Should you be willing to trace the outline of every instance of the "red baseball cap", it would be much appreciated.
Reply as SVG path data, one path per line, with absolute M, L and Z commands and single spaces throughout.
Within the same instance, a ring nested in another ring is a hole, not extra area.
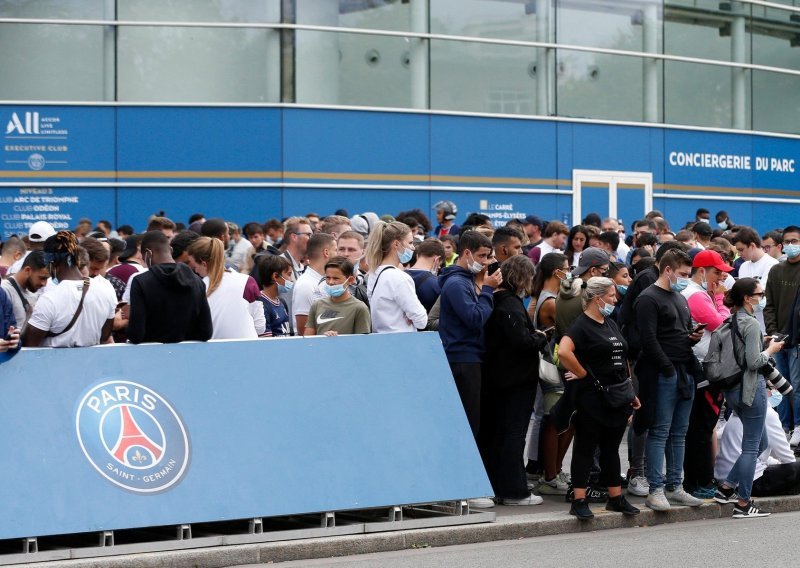
M 697 268 L 704 267 L 702 268 L 712 267 L 724 272 L 732 272 L 734 268 L 726 264 L 718 252 L 711 250 L 703 250 L 698 253 L 695 256 L 692 264 L 693 268 Z

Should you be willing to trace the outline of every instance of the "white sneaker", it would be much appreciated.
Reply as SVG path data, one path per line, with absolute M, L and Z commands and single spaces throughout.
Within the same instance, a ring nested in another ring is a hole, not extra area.
M 502 499 L 501 502 L 503 505 L 510 506 L 519 506 L 538 505 L 543 503 L 543 498 L 535 494 L 531 493 L 528 497 L 520 499 Z
M 572 483 L 570 474 L 562 471 L 560 471 L 557 476 L 558 480 L 559 479 L 568 486 L 568 485 Z
M 645 504 L 649 508 L 655 511 L 667 511 L 671 508 L 670 504 L 665 495 L 663 487 L 656 489 L 648 494 Z
M 789 442 L 791 447 L 797 447 L 800 443 L 800 426 L 795 426 L 794 431 L 793 429 L 792 434 Z
M 469 508 L 484 509 L 492 508 L 496 505 L 493 499 L 488 497 L 482 497 L 480 498 L 473 498 L 468 500 Z
M 675 490 L 665 492 L 667 500 L 672 504 L 689 506 L 694 507 L 701 506 L 704 501 L 691 495 L 684 490 L 682 486 L 678 486 Z
M 627 490 L 629 494 L 641 497 L 647 497 L 649 494 L 649 483 L 645 476 L 634 476 L 629 480 Z
M 540 479 L 540 483 L 538 487 L 538 493 L 550 495 L 566 495 L 569 487 L 569 484 L 562 479 L 559 474 L 551 480 Z

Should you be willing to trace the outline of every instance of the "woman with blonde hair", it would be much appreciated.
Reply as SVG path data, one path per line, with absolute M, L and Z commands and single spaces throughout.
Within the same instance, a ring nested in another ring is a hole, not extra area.
M 213 330 L 212 339 L 244 339 L 255 338 L 266 330 L 266 322 L 261 302 L 255 302 L 247 299 L 253 287 L 257 290 L 257 285 L 250 276 L 225 269 L 224 244 L 218 239 L 210 237 L 199 237 L 187 248 L 188 264 L 202 279 L 206 286 L 208 303 L 211 311 Z M 261 292 L 257 291 L 256 300 Z
M 403 223 L 395 221 L 388 223 L 378 220 L 370 233 L 366 256 L 370 269 L 367 285 L 372 323 L 373 333 L 410 332 L 426 327 L 428 319 L 427 312 L 417 297 L 413 280 L 401 267 L 409 262 L 414 253 L 413 236 L 409 227 Z
M 603 277 L 593 277 L 588 280 L 582 296 L 584 311 L 571 325 L 561 340 L 558 353 L 561 363 L 566 370 L 565 376 L 568 386 L 562 401 L 561 417 L 568 417 L 575 430 L 571 470 L 574 493 L 570 514 L 586 521 L 594 516 L 587 503 L 586 492 L 595 451 L 598 447 L 602 478 L 608 488 L 609 499 L 605 509 L 629 515 L 639 514 L 639 509 L 628 503 L 621 491 L 619 447 L 632 412 L 641 406 L 630 383 L 627 355 L 628 346 L 617 325 L 610 317 L 617 302 L 617 289 L 613 280 Z

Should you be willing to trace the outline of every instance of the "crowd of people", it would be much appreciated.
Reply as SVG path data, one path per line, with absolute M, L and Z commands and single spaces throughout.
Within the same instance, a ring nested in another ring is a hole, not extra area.
M 435 204 L 436 226 L 418 209 L 380 217 L 374 213 L 295 216 L 242 225 L 195 213 L 185 226 L 157 213 L 142 230 L 83 219 L 73 231 L 57 231 L 43 220 L 30 226 L 27 236 L 7 238 L 0 251 L 2 351 L 31 347 L 83 347 L 115 342 L 145 343 L 432 331 L 439 334 L 466 416 L 494 490 L 494 496 L 470 500 L 473 507 L 541 504 L 541 494 L 564 495 L 578 520 L 593 518 L 589 503 L 606 502 L 606 509 L 631 516 L 641 512 L 625 495 L 642 496 L 647 507 L 662 512 L 676 505 L 700 506 L 706 499 L 732 505 L 735 519 L 765 516 L 751 496 L 800 493 L 800 471 L 793 452 L 800 444 L 800 400 L 791 390 L 800 387 L 800 227 L 790 226 L 761 235 L 751 227 L 737 226 L 723 210 L 712 220 L 704 208 L 677 232 L 657 210 L 625 228 L 615 219 L 591 214 L 574 227 L 530 215 L 495 227 L 487 216 L 473 212 L 458 225 L 456 204 L 446 201 Z M 715 381 L 703 365 L 722 338 L 731 341 L 738 374 L 730 381 Z M 624 473 L 618 452 L 627 432 L 629 468 Z M 569 474 L 562 465 L 572 446 Z

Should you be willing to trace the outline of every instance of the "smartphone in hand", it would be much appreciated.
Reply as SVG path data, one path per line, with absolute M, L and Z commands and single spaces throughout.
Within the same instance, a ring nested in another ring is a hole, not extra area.
M 487 274 L 491 275 L 492 274 L 498 270 L 500 266 L 499 262 L 496 261 L 492 263 L 487 267 Z
M 693 334 L 702 332 L 707 326 L 708 324 L 703 323 L 699 323 L 692 331 L 691 333 Z

